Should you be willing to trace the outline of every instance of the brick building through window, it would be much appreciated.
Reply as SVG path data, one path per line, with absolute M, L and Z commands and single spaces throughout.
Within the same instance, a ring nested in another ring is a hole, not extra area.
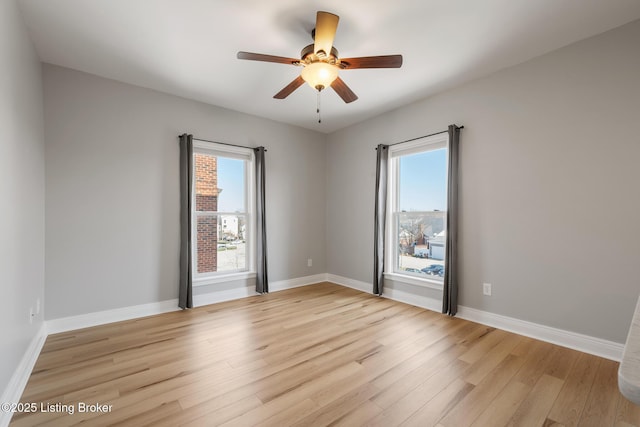
M 221 191 L 218 187 L 217 168 L 217 157 L 204 154 L 194 153 L 195 185 L 196 211 L 216 212 L 218 209 L 218 198 Z M 217 216 L 199 216 L 197 222 L 197 269 L 198 273 L 217 272 L 217 246 L 218 242 L 217 227 Z

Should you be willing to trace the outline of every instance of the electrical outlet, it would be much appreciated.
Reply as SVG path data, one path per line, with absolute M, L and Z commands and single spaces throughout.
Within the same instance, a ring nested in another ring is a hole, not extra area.
M 37 315 L 40 314 L 41 309 L 41 305 L 39 297 L 36 302 L 36 313 Z
M 486 296 L 491 296 L 492 294 L 492 285 L 489 283 L 483 283 L 483 294 Z
M 307 263 L 308 267 L 312 267 L 312 259 L 310 258 L 308 258 Z

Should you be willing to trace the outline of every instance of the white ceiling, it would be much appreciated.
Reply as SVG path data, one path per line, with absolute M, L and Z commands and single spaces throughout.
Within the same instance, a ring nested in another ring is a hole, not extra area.
M 423 98 L 442 90 L 491 73 L 640 18 L 640 0 L 622 0 L 303 0 L 19 0 L 28 27 L 42 61 L 271 119 L 327 133 Z M 300 68 L 286 65 L 238 60 L 236 54 L 239 50 L 298 58 L 301 48 L 313 42 L 310 35 L 317 10 L 325 10 L 341 16 L 334 44 L 342 57 L 402 54 L 405 61 L 401 69 L 343 70 L 340 75 L 360 99 L 347 105 L 330 89 L 321 94 L 323 123 L 317 124 L 315 91 L 305 84 L 283 101 L 271 98 L 299 74 Z

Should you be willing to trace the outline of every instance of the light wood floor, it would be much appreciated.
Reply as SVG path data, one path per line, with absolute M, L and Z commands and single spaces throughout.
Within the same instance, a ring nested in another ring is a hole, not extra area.
M 626 401 L 617 390 L 617 363 L 615 362 L 331 284 L 325 283 L 193 309 L 49 336 L 25 390 L 22 402 L 63 403 L 76 409 L 73 415 L 56 412 L 14 415 L 12 426 L 64 425 L 102 426 L 116 424 L 136 426 L 215 426 L 322 426 L 329 425 L 426 426 L 431 425 L 454 426 L 640 426 L 640 408 Z M 113 405 L 107 414 L 77 412 L 79 402 Z

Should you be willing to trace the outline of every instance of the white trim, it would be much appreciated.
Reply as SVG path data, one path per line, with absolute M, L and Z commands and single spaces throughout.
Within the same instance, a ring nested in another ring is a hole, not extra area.
M 440 312 L 442 303 L 439 300 L 391 288 L 383 289 L 383 297 L 404 303 L 427 309 L 434 311 Z M 372 284 L 332 274 L 327 274 L 327 280 L 332 283 L 351 288 L 366 293 L 372 294 L 373 290 Z
M 273 292 L 305 286 L 319 283 L 328 281 L 327 274 L 325 273 L 297 278 L 269 283 L 269 291 Z
M 397 144 L 393 144 L 389 146 L 389 154 L 391 158 L 419 153 L 423 152 L 436 150 L 444 148 L 448 148 L 449 140 L 449 136 L 448 132 L 442 132 L 437 134 Z
M 43 322 L 36 334 L 31 341 L 18 365 L 8 383 L 0 399 L 0 403 L 19 403 L 21 397 L 29 378 L 47 337 L 47 331 L 46 324 Z M 9 425 L 13 414 L 10 412 L 0 411 L 0 426 L 4 427 Z
M 496 314 L 459 305 L 457 314 L 460 318 L 536 339 L 616 361 L 621 361 L 624 344 L 614 342 L 573 332 Z M 409 292 L 389 288 L 383 290 L 383 297 L 434 311 L 441 312 L 441 301 L 431 298 L 414 294 Z M 333 283 L 358 290 L 367 293 L 372 293 L 372 284 L 331 274 L 327 274 L 327 280 Z
M 419 287 L 433 289 L 438 291 L 442 291 L 443 287 L 443 283 L 431 279 L 406 275 L 395 273 L 384 273 L 384 277 L 389 280 Z
M 256 277 L 256 273 L 251 271 L 245 271 L 241 272 L 235 272 L 226 274 L 222 274 L 213 276 L 207 276 L 193 279 L 193 286 L 196 287 L 204 286 L 222 283 L 226 283 L 235 281 L 252 279 Z
M 194 307 L 199 307 L 243 298 L 251 296 L 258 295 L 255 291 L 255 286 L 243 286 L 243 287 L 207 293 L 203 294 L 193 295 L 193 303 Z
M 442 305 L 441 300 L 436 299 L 424 296 L 418 295 L 412 293 L 391 288 L 383 289 L 383 294 L 382 296 L 393 300 L 441 313 Z
M 249 160 L 254 152 L 254 149 L 249 147 L 244 147 L 208 141 L 200 140 L 193 138 L 193 142 L 194 152 L 206 154 L 210 154 L 242 160 Z
M 198 307 L 247 297 L 258 295 L 255 290 L 255 286 L 244 286 L 242 287 L 196 295 L 193 296 L 194 302 L 194 307 Z M 315 284 L 321 282 L 327 281 L 327 274 L 319 274 L 317 275 L 309 276 L 273 282 L 269 283 L 269 292 L 276 292 L 288 289 Z
M 461 318 L 522 335 L 605 358 L 616 361 L 621 360 L 624 345 L 619 343 L 547 326 L 463 306 L 459 306 L 457 316 Z
M 370 283 L 360 281 L 332 274 L 327 274 L 327 281 L 336 284 L 354 289 L 363 292 L 372 294 L 373 290 L 373 285 Z
M 128 320 L 180 310 L 178 306 L 178 299 L 169 300 L 158 302 L 125 307 L 73 316 L 49 320 L 46 321 L 47 330 L 48 334 L 52 334 L 106 324 L 121 321 Z

